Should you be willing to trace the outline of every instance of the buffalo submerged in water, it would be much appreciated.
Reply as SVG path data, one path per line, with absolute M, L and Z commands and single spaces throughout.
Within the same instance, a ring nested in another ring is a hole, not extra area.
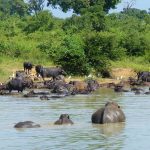
M 111 123 L 124 122 L 125 120 L 125 115 L 123 111 L 121 109 L 119 105 L 115 102 L 108 102 L 104 105 L 106 106 L 99 109 L 94 113 L 93 113 L 91 118 L 92 122 L 93 123 L 100 124 Z
M 16 128 L 37 128 L 42 127 L 40 125 L 35 123 L 31 121 L 25 121 L 23 122 L 19 122 L 13 127 Z

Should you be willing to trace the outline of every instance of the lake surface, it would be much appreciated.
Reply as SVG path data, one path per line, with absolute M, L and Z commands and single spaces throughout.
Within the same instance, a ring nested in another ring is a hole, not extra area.
M 38 98 L 24 98 L 17 96 L 0 96 L 0 150 L 99 150 L 97 149 L 104 150 L 148 150 L 150 147 L 150 95 L 136 95 L 133 93 L 115 93 L 110 89 L 101 89 L 90 95 L 80 95 L 68 97 L 60 99 L 52 99 L 48 101 L 42 101 Z M 92 113 L 105 104 L 109 100 L 115 101 L 120 105 L 124 112 L 126 116 L 126 122 L 122 123 L 103 125 L 93 125 L 91 122 L 91 117 Z M 30 120 L 35 122 L 41 124 L 41 128 L 18 130 L 12 127 L 17 123 L 21 121 L 25 121 Z M 68 113 L 70 117 L 74 123 L 74 125 L 53 126 L 53 124 L 59 117 L 63 113 Z M 145 90 L 148 91 L 148 88 Z

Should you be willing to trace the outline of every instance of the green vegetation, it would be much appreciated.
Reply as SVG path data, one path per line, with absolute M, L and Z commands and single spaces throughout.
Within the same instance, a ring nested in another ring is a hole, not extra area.
M 63 19 L 55 18 L 49 11 L 43 10 L 43 7 L 45 0 L 28 0 L 28 2 L 24 2 L 23 0 L 0 0 L 0 67 L 0 80 L 8 79 L 8 76 L 18 69 L 22 69 L 22 63 L 25 61 L 30 61 L 36 64 L 40 64 L 48 66 L 53 65 L 61 65 L 69 74 L 76 75 L 87 75 L 92 72 L 97 75 L 108 70 L 113 67 L 126 67 L 135 69 L 136 71 L 143 70 L 149 70 L 150 64 L 150 13 L 145 10 L 141 10 L 133 8 L 125 8 L 122 12 L 113 14 L 108 14 L 109 9 L 115 7 L 121 0 L 111 0 L 113 1 L 103 0 L 92 1 L 86 0 L 69 1 L 63 0 L 48 0 L 48 5 L 52 5 L 54 7 L 60 7 L 65 12 L 72 8 L 75 14 L 71 18 Z

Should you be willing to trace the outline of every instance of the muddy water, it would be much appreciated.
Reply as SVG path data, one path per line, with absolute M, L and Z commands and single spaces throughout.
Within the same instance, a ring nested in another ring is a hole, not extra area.
M 115 93 L 110 89 L 102 89 L 90 95 L 81 95 L 68 97 L 60 99 L 52 99 L 48 101 L 42 101 L 38 98 L 24 98 L 16 96 L 1 96 L 0 99 L 0 150 L 68 150 L 77 150 L 81 149 L 94 150 L 98 149 L 107 150 L 115 150 L 124 149 L 128 150 L 145 149 L 149 149 L 150 145 L 150 95 L 135 95 L 132 93 Z M 122 108 L 125 113 L 127 118 L 125 123 L 114 124 L 104 125 L 92 125 L 90 119 L 93 112 L 100 107 L 102 107 L 108 100 L 112 100 L 117 102 Z M 33 129 L 17 130 L 13 128 L 14 124 L 20 121 L 25 121 L 27 120 L 31 120 L 37 123 L 41 124 L 42 128 Z M 54 126 L 53 122 L 57 120 L 62 113 L 68 113 L 75 124 L 71 126 Z

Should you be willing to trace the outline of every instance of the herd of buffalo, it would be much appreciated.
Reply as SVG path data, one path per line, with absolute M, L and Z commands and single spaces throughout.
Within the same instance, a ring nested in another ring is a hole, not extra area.
M 67 74 L 61 67 L 54 67 L 46 68 L 41 65 L 36 65 L 35 67 L 32 63 L 28 62 L 24 62 L 23 64 L 24 70 L 22 71 L 16 71 L 15 76 L 10 79 L 6 83 L 2 83 L 0 86 L 0 95 L 13 95 L 13 91 L 23 92 L 26 88 L 30 89 L 30 91 L 22 96 L 26 98 L 31 97 L 38 97 L 42 100 L 48 100 L 52 98 L 61 98 L 67 96 L 79 94 L 89 94 L 94 91 L 102 87 L 112 88 L 115 92 L 127 92 L 132 91 L 136 94 L 150 94 L 150 89 L 149 87 L 149 91 L 145 92 L 144 91 L 141 87 L 145 85 L 150 86 L 150 72 L 144 71 L 146 72 L 138 72 L 136 77 L 135 78 L 131 77 L 130 76 L 128 80 L 123 81 L 123 80 L 119 83 L 117 84 L 113 83 L 101 84 L 97 81 L 95 79 L 89 78 L 85 79 L 85 81 L 72 81 L 66 82 L 64 76 L 68 75 Z M 104 107 L 99 109 L 94 113 L 93 113 L 91 117 L 92 123 L 100 124 L 109 123 L 124 122 L 125 120 L 125 116 L 119 105 L 115 102 L 107 102 Z M 26 121 L 24 122 L 20 122 L 18 123 L 13 127 L 18 128 L 31 128 L 40 127 L 40 125 L 35 123 L 31 121 Z M 73 124 L 73 122 L 70 118 L 68 114 L 61 114 L 60 117 L 54 124 L 58 125 L 63 124 Z M 34 67 L 37 75 L 31 76 L 31 71 Z M 35 89 L 48 89 L 46 92 L 45 90 L 41 91 L 35 92 Z M 129 87 L 131 88 L 125 88 L 125 86 Z

